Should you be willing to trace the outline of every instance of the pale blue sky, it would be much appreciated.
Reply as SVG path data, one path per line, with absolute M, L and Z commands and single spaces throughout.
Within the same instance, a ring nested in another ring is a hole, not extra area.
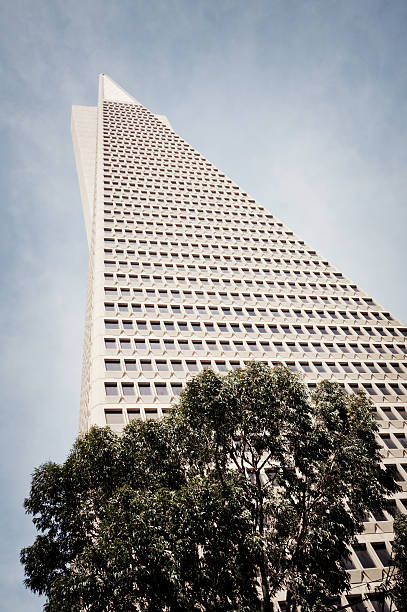
M 2 318 L 3 380 L 1 466 L 1 605 L 6 612 L 40 611 L 42 602 L 23 588 L 18 550 L 32 541 L 31 521 L 23 515 L 22 500 L 27 493 L 32 469 L 47 459 L 63 460 L 77 432 L 87 259 L 87 249 L 69 129 L 71 104 L 96 104 L 98 72 L 105 72 L 154 112 L 166 114 L 178 133 L 399 318 L 407 323 L 405 260 L 407 136 L 407 3 L 403 0 L 267 0 L 167 1 L 5 0 L 2 5 L 2 24 L 0 33 L 2 226 Z

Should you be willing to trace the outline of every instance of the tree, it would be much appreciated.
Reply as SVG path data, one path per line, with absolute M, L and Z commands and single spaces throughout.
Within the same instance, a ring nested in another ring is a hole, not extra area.
M 26 511 L 34 515 L 34 524 L 41 533 L 32 546 L 22 550 L 21 557 L 27 577 L 26 585 L 34 591 L 47 597 L 45 608 L 49 612 L 145 610 L 255 610 L 257 599 L 255 588 L 255 549 L 251 535 L 250 517 L 240 500 L 238 475 L 227 476 L 221 487 L 218 481 L 190 474 L 177 453 L 172 419 L 160 422 L 133 422 L 120 437 L 107 428 L 92 428 L 88 434 L 78 439 L 64 464 L 46 463 L 34 472 L 30 495 L 25 502 Z
M 370 415 L 370 403 L 364 395 L 348 396 L 336 385 L 323 382 L 311 398 L 301 380 L 286 368 L 254 363 L 222 377 L 207 369 L 189 382 L 169 417 L 159 422 L 133 423 L 119 436 L 107 429 L 94 429 L 77 441 L 64 465 L 46 464 L 35 470 L 31 490 L 25 505 L 40 533 L 33 545 L 21 551 L 29 588 L 47 596 L 46 610 L 98 611 L 123 610 L 208 610 L 272 611 L 272 599 L 280 589 L 287 590 L 287 610 L 326 610 L 331 599 L 347 588 L 347 576 L 342 563 L 366 512 L 384 507 L 384 496 L 397 488 L 391 476 L 380 465 L 379 448 L 375 439 L 376 426 Z
M 371 417 L 369 401 L 365 395 L 346 395 L 338 385 L 322 382 L 312 398 L 300 379 L 285 368 L 279 367 L 272 370 L 262 363 L 253 363 L 222 378 L 207 369 L 188 384 L 173 418 L 178 419 L 183 450 L 189 458 L 192 468 L 203 477 L 217 472 L 220 482 L 224 475 L 236 471 L 246 477 L 246 503 L 251 512 L 253 531 L 258 537 L 262 550 L 258 567 L 258 572 L 262 595 L 262 609 L 267 612 L 272 609 L 271 599 L 281 588 L 287 591 L 287 610 L 326 610 L 331 600 L 348 586 L 348 578 L 342 564 L 356 533 L 361 532 L 364 513 L 382 508 L 385 503 L 384 495 L 397 489 L 391 475 L 380 466 L 379 447 L 374 436 L 378 428 Z

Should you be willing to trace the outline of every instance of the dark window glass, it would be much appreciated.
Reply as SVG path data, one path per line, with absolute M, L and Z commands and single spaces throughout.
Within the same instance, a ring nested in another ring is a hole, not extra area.
M 343 564 L 346 570 L 356 569 L 355 568 L 355 566 L 350 557 L 343 559 Z
M 362 597 L 358 595 L 354 596 L 347 596 L 348 603 L 350 604 L 350 610 L 352 610 L 352 612 L 366 612 L 366 608 L 362 601 Z
M 395 443 L 391 438 L 389 434 L 381 434 L 381 436 L 380 436 L 384 444 L 387 448 L 392 449 L 397 448 L 397 447 Z
M 376 510 L 378 511 L 373 511 L 372 513 L 376 521 L 386 521 L 387 519 L 387 518 L 381 510 Z
M 366 545 L 360 544 L 355 546 L 354 545 L 354 550 L 363 568 L 371 568 L 375 567 L 374 563 L 371 557 L 366 548 Z
M 407 448 L 407 438 L 402 434 L 396 434 L 396 437 L 398 441 L 403 448 Z
M 390 474 L 395 480 L 399 482 L 403 480 L 396 464 L 386 464 L 385 469 L 386 467 L 386 471 L 390 473 Z
M 389 612 L 389 608 L 386 602 L 384 602 L 384 595 L 379 593 L 375 593 L 368 595 L 371 604 L 375 612 Z
M 373 543 L 372 546 L 380 560 L 383 566 L 388 567 L 390 564 L 390 556 L 388 552 L 384 543 Z

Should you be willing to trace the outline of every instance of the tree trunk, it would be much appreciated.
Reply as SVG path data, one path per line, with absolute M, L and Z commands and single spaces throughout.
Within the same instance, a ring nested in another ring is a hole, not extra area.
M 286 601 L 286 612 L 296 612 L 297 608 L 296 600 L 294 599 L 291 591 L 287 590 Z
M 266 554 L 263 551 L 262 560 L 259 569 L 260 569 L 262 596 L 262 604 L 261 608 L 262 612 L 273 612 L 274 607 L 271 602 L 269 587 L 266 569 L 267 565 Z M 259 471 L 256 471 L 256 483 L 258 494 L 258 510 L 259 508 L 258 525 L 259 533 L 263 536 L 264 530 L 264 518 L 263 503 L 262 488 Z
M 263 612 L 273 612 L 273 607 L 271 602 L 268 584 L 267 576 L 265 568 L 266 566 L 265 560 L 263 554 L 263 560 L 259 567 L 260 571 L 261 579 L 262 597 L 262 601 L 261 610 Z

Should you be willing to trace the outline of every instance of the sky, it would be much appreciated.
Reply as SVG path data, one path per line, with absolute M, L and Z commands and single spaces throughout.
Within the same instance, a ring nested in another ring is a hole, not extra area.
M 32 612 L 42 610 L 42 600 L 24 588 L 18 550 L 34 541 L 31 519 L 24 514 L 23 499 L 28 494 L 32 470 L 47 460 L 63 461 L 77 433 L 87 270 L 87 246 L 70 134 L 71 104 L 96 105 L 98 73 L 106 73 L 153 112 L 167 115 L 174 130 L 399 319 L 407 324 L 406 252 L 407 144 L 407 3 L 403 0 L 206 0 L 118 0 L 114 2 L 103 0 L 3 0 L 0 33 L 0 143 L 2 294 L 2 419 L 0 453 L 0 607 L 7 612 Z

